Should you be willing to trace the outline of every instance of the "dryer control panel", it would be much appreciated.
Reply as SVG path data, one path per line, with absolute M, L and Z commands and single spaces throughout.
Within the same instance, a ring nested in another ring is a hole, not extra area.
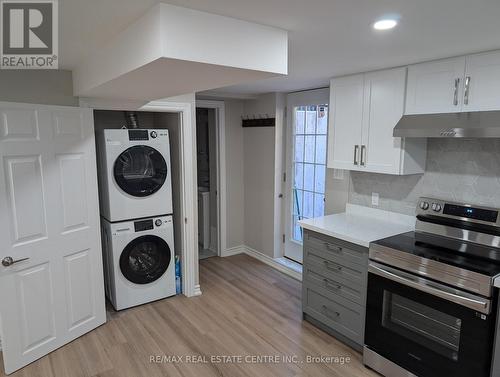
M 148 130 L 139 130 L 133 129 L 135 130 L 128 130 L 129 140 L 132 141 L 145 141 L 149 140 L 149 135 Z
M 153 219 L 149 219 L 147 220 L 135 221 L 134 224 L 134 228 L 135 232 L 138 232 L 147 230 L 151 230 L 154 228 L 153 223 Z

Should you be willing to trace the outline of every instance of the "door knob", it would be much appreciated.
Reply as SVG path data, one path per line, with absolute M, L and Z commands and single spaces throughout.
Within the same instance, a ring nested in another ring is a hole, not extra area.
M 12 257 L 8 256 L 8 257 L 3 258 L 1 263 L 2 263 L 3 266 L 7 267 L 19 262 L 20 262 L 30 259 L 28 258 L 24 258 L 16 260 L 15 261 Z

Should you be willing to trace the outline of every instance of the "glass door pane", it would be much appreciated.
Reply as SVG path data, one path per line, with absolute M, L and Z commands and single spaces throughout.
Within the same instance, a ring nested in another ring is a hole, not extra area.
M 296 223 L 300 220 L 324 215 L 325 183 L 327 143 L 328 104 L 318 105 L 298 106 L 293 108 L 293 155 L 292 172 L 295 176 L 290 181 L 292 185 L 291 190 L 292 225 L 291 236 L 292 240 L 301 244 L 303 239 L 301 227 Z

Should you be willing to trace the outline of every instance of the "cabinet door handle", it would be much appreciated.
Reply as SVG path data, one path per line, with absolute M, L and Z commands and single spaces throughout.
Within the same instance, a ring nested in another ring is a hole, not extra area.
M 340 313 L 340 312 L 335 311 L 331 309 L 325 305 L 322 305 L 323 312 L 329 317 L 333 319 L 339 318 L 341 314 Z M 333 314 L 333 316 L 331 315 L 329 314 Z
M 358 165 L 358 161 L 357 159 L 359 147 L 359 145 L 355 145 L 354 148 L 354 159 L 353 161 L 354 165 Z
M 464 100 L 464 104 L 467 105 L 469 104 L 470 86 L 471 77 L 469 76 L 467 76 L 465 80 L 465 87 Z
M 460 78 L 456 78 L 455 80 L 454 93 L 454 98 L 453 103 L 456 107 L 458 104 L 458 87 L 459 89 Z
M 332 251 L 336 253 L 342 253 L 342 247 L 331 245 L 330 243 L 326 242 L 324 244 L 327 250 Z
M 343 287 L 339 284 L 336 284 L 332 283 L 329 279 L 325 278 L 323 279 L 324 281 L 325 287 L 328 288 L 330 287 L 336 290 L 339 290 Z
M 331 271 L 337 272 L 341 272 L 342 270 L 342 266 L 330 263 L 330 262 L 325 260 L 323 263 L 324 263 L 325 268 Z
M 365 163 L 366 146 L 364 145 L 362 145 L 361 148 L 360 164 L 361 166 L 365 166 L 366 162 Z

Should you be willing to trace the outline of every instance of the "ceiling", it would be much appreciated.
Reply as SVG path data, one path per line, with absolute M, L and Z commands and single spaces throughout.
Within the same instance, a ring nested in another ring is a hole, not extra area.
M 500 1 L 496 0 L 250 0 L 169 0 L 168 3 L 282 28 L 289 31 L 289 75 L 220 89 L 216 91 L 228 95 L 250 95 L 275 91 L 294 91 L 328 85 L 329 77 L 390 67 L 445 57 L 500 48 L 500 21 Z M 158 1 L 152 0 L 64 0 L 59 2 L 60 16 L 60 68 L 73 70 L 80 59 L 115 36 L 129 24 L 141 16 Z M 387 31 L 374 31 L 371 26 L 376 19 L 391 14 L 400 16 L 400 23 L 395 29 Z

